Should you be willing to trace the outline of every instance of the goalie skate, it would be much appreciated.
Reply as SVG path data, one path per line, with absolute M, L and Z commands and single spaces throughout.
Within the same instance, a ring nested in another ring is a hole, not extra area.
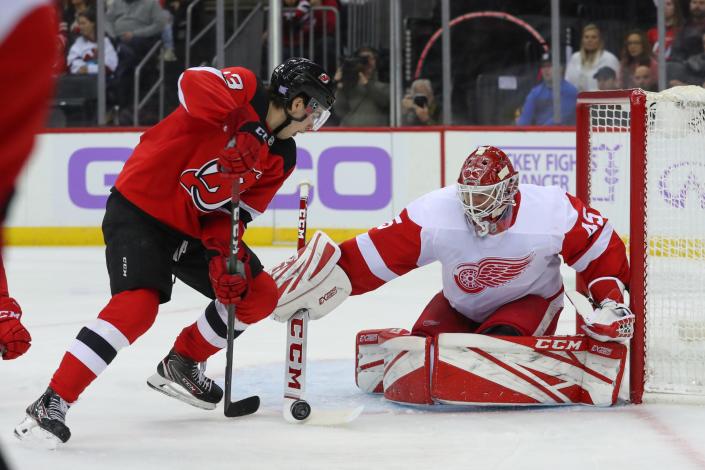
M 171 351 L 167 357 L 157 366 L 157 372 L 147 380 L 147 384 L 153 389 L 195 407 L 206 410 L 214 410 L 218 402 L 222 399 L 223 391 L 214 381 L 203 374 L 205 363 L 199 364 L 192 360 Z

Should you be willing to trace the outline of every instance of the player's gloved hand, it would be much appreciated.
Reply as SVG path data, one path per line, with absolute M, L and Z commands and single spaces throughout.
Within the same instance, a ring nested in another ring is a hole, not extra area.
M 14 359 L 25 353 L 29 348 L 31 344 L 31 337 L 29 333 L 20 322 L 22 314 L 21 310 L 17 302 L 12 297 L 4 297 L 0 299 L 0 354 L 4 360 L 9 360 Z
M 628 342 L 633 337 L 635 317 L 626 305 L 618 303 L 611 299 L 606 299 L 600 304 L 600 308 L 594 310 L 592 314 L 587 317 L 583 317 L 585 323 L 582 327 L 587 335 L 599 341 L 603 341 Z
M 218 165 L 219 170 L 224 176 L 232 178 L 238 178 L 255 168 L 259 161 L 259 155 L 261 147 L 268 143 L 269 138 L 268 134 L 263 125 L 257 122 L 247 122 L 240 127 L 233 135 L 232 139 L 219 154 Z
M 223 304 L 227 305 L 232 304 L 236 305 L 240 303 L 247 292 L 248 288 L 248 283 L 251 276 L 249 274 L 249 266 L 247 262 L 243 263 L 245 272 L 240 274 L 229 274 L 227 267 L 227 257 L 218 255 L 211 258 L 209 262 L 209 275 L 213 289 L 217 299 Z

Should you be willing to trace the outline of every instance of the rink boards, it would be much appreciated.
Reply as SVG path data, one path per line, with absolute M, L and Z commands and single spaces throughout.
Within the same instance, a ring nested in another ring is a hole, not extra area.
M 454 181 L 462 161 L 476 146 L 486 144 L 499 146 L 507 151 L 524 182 L 545 185 L 558 185 L 570 192 L 575 192 L 575 134 L 573 128 L 436 128 L 368 129 L 333 130 L 298 136 L 297 168 L 281 189 L 266 212 L 248 227 L 246 240 L 254 246 L 293 242 L 295 238 L 298 182 L 306 180 L 313 184 L 308 227 L 326 230 L 335 240 L 343 240 L 392 218 L 407 204 L 418 196 Z M 100 226 L 108 193 L 125 161 L 139 140 L 140 130 L 122 131 L 79 130 L 70 132 L 46 133 L 39 136 L 31 161 L 23 173 L 8 223 L 7 241 L 15 245 L 94 245 L 102 243 Z

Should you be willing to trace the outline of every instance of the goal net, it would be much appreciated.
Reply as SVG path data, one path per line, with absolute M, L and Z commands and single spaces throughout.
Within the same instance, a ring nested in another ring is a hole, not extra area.
M 705 89 L 693 86 L 673 88 L 659 93 L 630 90 L 581 93 L 578 98 L 577 117 L 577 195 L 606 216 L 627 244 L 631 269 L 630 296 L 632 309 L 638 318 L 630 356 L 630 399 L 637 403 L 641 401 L 643 392 L 675 393 L 705 395 Z

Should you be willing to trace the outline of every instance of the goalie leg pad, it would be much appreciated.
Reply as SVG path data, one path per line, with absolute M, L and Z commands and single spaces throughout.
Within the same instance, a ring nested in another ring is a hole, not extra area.
M 408 336 L 409 332 L 404 329 L 395 329 L 386 329 L 364 330 L 359 332 L 356 337 L 356 357 L 355 380 L 357 385 L 362 391 L 370 393 L 383 393 L 383 388 L 384 362 L 386 351 L 382 345 L 386 340 L 400 336 Z
M 439 336 L 436 343 L 432 383 L 432 397 L 440 403 L 492 405 L 548 405 L 585 404 L 607 406 L 615 404 L 624 371 L 627 349 L 621 344 L 603 343 L 584 336 L 520 337 L 497 337 L 469 334 L 444 334 Z
M 430 337 L 408 336 L 400 336 L 384 342 L 382 346 L 386 349 L 383 384 L 385 398 L 392 401 L 409 404 L 434 404 L 431 396 L 430 365 L 431 346 L 434 339 Z
M 585 336 L 516 337 L 497 337 L 473 334 L 451 333 L 432 338 L 412 336 L 397 336 L 380 344 L 385 349 L 383 386 L 385 399 L 408 404 L 430 404 L 434 403 L 495 406 L 538 405 L 560 405 L 583 404 L 605 406 L 615 405 L 624 372 L 627 350 L 623 344 L 600 342 Z

